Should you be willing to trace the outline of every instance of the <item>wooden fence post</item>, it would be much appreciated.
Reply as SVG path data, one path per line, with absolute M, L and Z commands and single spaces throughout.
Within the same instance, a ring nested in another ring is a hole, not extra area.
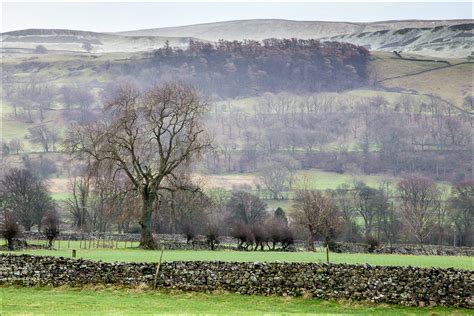
M 164 245 L 163 243 L 161 250 L 160 258 L 157 266 L 156 273 L 155 271 L 154 285 L 153 289 L 156 290 L 157 280 L 159 272 L 161 266 L 162 258 L 164 250 Z
M 327 244 L 326 246 L 326 254 L 327 264 L 331 263 L 329 261 L 329 248 Z

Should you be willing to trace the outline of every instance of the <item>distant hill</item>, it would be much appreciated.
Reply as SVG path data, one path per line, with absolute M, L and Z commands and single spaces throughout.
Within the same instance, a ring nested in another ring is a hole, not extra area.
M 473 20 L 412 20 L 386 21 L 365 23 L 279 20 L 271 19 L 255 19 L 212 23 L 111 33 L 100 33 L 70 30 L 46 29 L 31 29 L 1 33 L 0 38 L 3 52 L 31 52 L 38 45 L 44 45 L 48 50 L 61 51 L 83 52 L 83 43 L 92 44 L 92 53 L 123 52 L 134 52 L 151 50 L 162 47 L 167 40 L 172 47 L 185 47 L 191 39 L 214 42 L 220 39 L 231 40 L 241 40 L 245 39 L 260 40 L 271 38 L 286 38 L 317 39 L 348 42 L 367 47 L 372 50 L 393 51 L 393 50 L 438 57 L 449 58 L 465 58 L 471 54 Z
M 186 47 L 192 38 L 184 37 L 139 36 L 131 37 L 113 34 L 61 29 L 27 29 L 3 33 L 0 34 L 0 38 L 2 45 L 2 50 L 5 52 L 17 50 L 24 51 L 33 50 L 36 46 L 41 45 L 45 46 L 49 51 L 58 51 L 85 52 L 82 46 L 86 43 L 92 45 L 92 52 L 96 53 L 119 52 L 131 52 L 152 50 L 161 47 L 168 41 L 171 46 L 178 47 Z
M 347 42 L 365 47 L 371 50 L 384 51 L 394 51 L 409 52 L 424 55 L 435 56 L 447 58 L 462 58 L 470 55 L 472 51 L 472 39 L 474 27 L 474 23 L 456 25 L 416 28 L 408 28 L 393 30 L 385 30 L 370 32 L 355 33 L 346 35 L 338 35 L 325 39 L 329 40 Z
M 193 37 L 211 41 L 216 41 L 220 39 L 233 40 L 240 40 L 247 39 L 260 40 L 268 38 L 288 38 L 295 37 L 304 39 L 329 37 L 338 35 L 368 32 L 373 32 L 381 30 L 394 30 L 406 28 L 434 27 L 438 26 L 471 23 L 471 20 L 435 20 L 431 21 L 417 20 L 388 21 L 365 23 L 337 22 L 315 21 L 297 21 L 270 19 L 257 19 L 253 20 L 241 20 L 211 23 L 174 27 L 148 29 L 115 33 L 128 36 L 160 36 L 183 37 Z
M 390 51 L 395 50 L 442 57 L 468 57 L 472 48 L 472 20 L 412 20 L 386 21 L 366 23 L 275 20 L 245 20 L 211 23 L 177 27 L 159 28 L 116 33 L 128 36 L 152 36 L 193 37 L 213 41 L 221 39 L 232 40 L 241 40 L 246 39 L 261 40 L 269 38 L 279 38 L 326 39 L 349 42 L 355 44 L 365 46 L 372 50 Z

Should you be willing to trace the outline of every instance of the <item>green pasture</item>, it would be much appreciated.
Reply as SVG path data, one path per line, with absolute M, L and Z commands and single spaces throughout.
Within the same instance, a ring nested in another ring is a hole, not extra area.
M 0 309 L 1 315 L 125 315 L 154 315 L 158 314 L 201 315 L 294 315 L 324 314 L 393 315 L 457 315 L 468 314 L 470 310 L 438 307 L 434 308 L 428 307 L 423 308 L 398 306 L 394 305 L 342 301 L 338 302 L 298 297 L 282 297 L 248 296 L 226 293 L 204 293 L 173 291 L 153 291 L 146 289 L 100 288 L 80 288 L 62 287 L 56 288 L 40 287 L 30 288 L 8 287 L 0 287 L 2 302 Z
M 136 248 L 138 243 L 113 242 L 99 241 L 99 249 L 97 243 L 86 241 L 55 241 L 55 250 L 40 249 L 32 250 L 14 251 L 13 254 L 25 254 L 51 256 L 72 257 L 72 249 L 76 249 L 78 258 L 111 262 L 117 261 L 136 262 L 155 262 L 159 260 L 160 251 L 152 251 Z M 164 250 L 163 261 L 227 261 L 248 262 L 252 261 L 263 262 L 326 262 L 326 254 L 323 249 L 319 249 L 315 252 L 289 252 L 267 251 L 243 251 L 221 250 L 217 251 L 203 250 Z M 465 256 L 424 256 L 385 254 L 330 253 L 330 263 L 337 263 L 364 264 L 391 266 L 406 266 L 452 268 L 474 270 L 474 258 Z M 46 244 L 44 241 L 37 241 L 32 243 Z

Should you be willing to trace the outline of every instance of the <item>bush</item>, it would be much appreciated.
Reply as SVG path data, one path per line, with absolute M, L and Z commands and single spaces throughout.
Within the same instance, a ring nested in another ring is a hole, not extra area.
M 234 225 L 234 226 L 232 230 L 232 237 L 238 239 L 238 249 L 243 249 L 248 250 L 248 248 L 254 244 L 254 237 L 252 231 L 249 226 L 249 225 L 239 222 Z
M 268 247 L 269 236 L 265 227 L 258 225 L 252 225 L 250 228 L 252 233 L 254 242 L 255 242 L 255 246 L 254 250 L 257 250 L 260 245 L 260 250 L 264 251 L 264 246 L 267 245 Z
M 51 249 L 53 245 L 54 241 L 59 234 L 60 230 L 60 225 L 59 216 L 57 212 L 55 211 L 48 211 L 43 218 L 42 222 L 43 230 L 48 240 L 48 245 Z
M 45 46 L 41 45 L 37 45 L 34 50 L 33 52 L 36 54 L 47 54 L 48 52 L 47 48 Z
M 182 229 L 182 233 L 186 236 L 186 240 L 188 244 L 189 243 L 195 238 L 196 234 L 196 230 L 194 226 L 194 225 L 187 221 L 183 226 Z
M 218 238 L 219 236 L 219 227 L 215 224 L 209 224 L 206 229 L 205 233 L 206 239 L 206 241 L 211 250 L 215 250 L 215 246 L 220 243 L 219 242 Z
M 373 253 L 380 245 L 380 241 L 374 237 L 369 235 L 369 236 L 366 237 L 366 242 L 369 247 L 368 248 L 369 253 Z
M 2 237 L 6 240 L 7 244 L 9 250 L 14 250 L 14 241 L 20 230 L 19 227 L 18 220 L 13 212 L 7 210 L 7 211 L 4 212 L 4 216 L 3 220 L 1 234 L 2 232 Z
M 285 250 L 294 245 L 294 238 L 293 234 L 288 227 L 284 227 L 281 233 L 281 238 L 280 243 L 282 247 L 283 250 Z

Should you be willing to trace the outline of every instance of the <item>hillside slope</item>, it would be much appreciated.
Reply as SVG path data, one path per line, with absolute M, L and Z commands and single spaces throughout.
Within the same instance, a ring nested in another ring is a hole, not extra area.
M 312 38 L 320 38 L 353 33 L 372 32 L 382 30 L 393 30 L 405 28 L 434 27 L 442 25 L 449 25 L 470 23 L 470 20 L 448 20 L 426 21 L 411 20 L 401 21 L 388 21 L 365 23 L 337 22 L 315 21 L 297 21 L 270 19 L 257 19 L 253 20 L 241 20 L 211 23 L 174 27 L 160 28 L 130 31 L 115 33 L 128 36 L 161 36 L 184 37 L 194 37 L 211 41 L 216 41 L 220 39 L 233 40 L 240 40 L 247 39 L 260 40 L 268 38 L 289 38 L 293 37 L 305 39 Z
M 50 51 L 84 52 L 83 44 L 91 44 L 93 53 L 121 52 L 131 52 L 152 50 L 161 47 L 168 41 L 171 46 L 178 47 L 183 47 L 188 45 L 190 38 L 184 37 L 138 36 L 133 37 L 102 33 L 71 30 L 51 29 L 26 29 L 28 30 L 13 31 L 0 34 L 0 39 L 3 52 L 31 52 L 37 45 L 42 45 Z
M 414 28 L 407 28 L 395 30 L 384 30 L 372 32 L 353 33 L 346 35 L 339 35 L 326 38 L 326 40 L 347 42 L 358 45 L 364 46 L 370 50 L 385 51 L 399 51 L 415 53 L 428 56 L 434 56 L 446 58 L 461 58 L 471 55 L 472 49 L 472 39 L 474 23 L 445 26 Z
M 152 50 L 161 47 L 168 41 L 170 46 L 183 47 L 187 45 L 191 39 L 203 41 L 216 41 L 220 39 L 231 40 L 261 40 L 271 38 L 284 38 L 317 39 L 348 42 L 368 47 L 372 50 L 390 51 L 394 50 L 446 58 L 467 58 L 471 53 L 473 20 L 448 20 L 426 21 L 413 20 L 399 21 L 388 21 L 364 23 L 274 20 L 243 20 L 141 30 L 113 33 L 100 33 L 70 30 L 44 29 L 31 29 L 9 32 L 0 34 L 0 38 L 3 53 L 31 53 L 36 46 L 43 45 L 50 51 L 73 52 L 84 52 L 83 44 L 87 43 L 92 45 L 92 53 L 123 52 L 135 52 Z

